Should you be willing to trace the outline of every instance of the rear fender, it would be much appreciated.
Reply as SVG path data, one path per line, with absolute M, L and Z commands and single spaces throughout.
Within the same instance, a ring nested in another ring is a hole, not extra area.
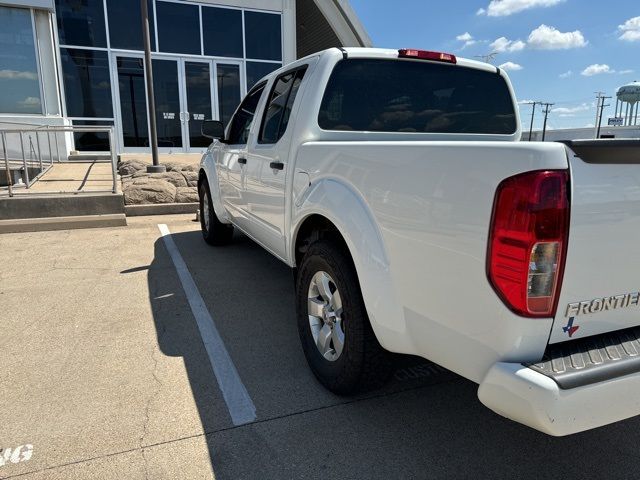
M 404 320 L 391 277 L 389 267 L 389 263 L 382 236 L 372 213 L 359 193 L 350 186 L 331 178 L 326 178 L 315 182 L 296 203 L 297 207 L 294 212 L 292 225 L 293 233 L 289 247 L 291 258 L 295 259 L 295 245 L 298 232 L 305 219 L 312 215 L 319 215 L 326 218 L 338 229 L 345 241 L 354 262 L 367 312 L 376 336 L 383 347 L 392 351 L 401 351 L 407 349 L 400 346 L 400 335 L 405 332 Z

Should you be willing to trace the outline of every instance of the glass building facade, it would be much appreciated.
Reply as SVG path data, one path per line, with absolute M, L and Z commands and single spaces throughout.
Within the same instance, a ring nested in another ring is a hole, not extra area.
M 212 118 L 227 122 L 244 94 L 260 78 L 281 66 L 283 59 L 282 13 L 171 0 L 148 0 L 152 46 L 152 62 L 158 143 L 163 151 L 180 152 L 200 151 L 208 145 L 208 140 L 200 135 L 201 121 Z M 57 34 L 66 116 L 78 125 L 116 124 L 121 151 L 147 150 L 150 145 L 140 5 L 136 0 L 55 0 Z M 76 138 L 76 147 L 80 150 L 98 150 L 108 148 L 106 143 L 92 134 L 91 138 Z M 37 99 L 37 92 L 25 92 L 25 97 Z
M 324 0 L 146 0 L 149 13 L 156 120 L 159 145 L 163 153 L 202 152 L 210 142 L 200 135 L 201 121 L 212 118 L 228 123 L 242 97 L 259 79 L 287 62 L 332 46 L 370 46 L 370 41 L 346 0 L 337 3 Z M 114 125 L 117 152 L 150 152 L 150 137 L 140 0 L 0 0 L 0 128 L 9 128 L 17 124 L 62 126 L 71 124 L 85 126 Z M 62 139 L 65 150 L 102 151 L 108 148 L 107 134 L 84 134 Z

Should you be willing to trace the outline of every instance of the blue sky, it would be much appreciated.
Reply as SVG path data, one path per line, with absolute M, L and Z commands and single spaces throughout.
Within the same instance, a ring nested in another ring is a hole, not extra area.
M 551 128 L 581 127 L 593 125 L 596 113 L 594 92 L 601 91 L 614 98 L 608 101 L 612 106 L 605 109 L 604 117 L 614 115 L 615 91 L 619 86 L 640 79 L 640 0 L 447 0 L 406 0 L 402 1 L 378 0 L 349 0 L 377 47 L 394 48 L 408 47 L 448 52 L 469 58 L 499 51 L 494 61 L 495 65 L 505 65 L 513 84 L 519 101 L 533 100 L 556 103 L 548 120 Z M 523 122 L 529 122 L 531 106 L 522 105 L 521 110 Z M 542 115 L 537 115 L 536 127 L 541 127 Z

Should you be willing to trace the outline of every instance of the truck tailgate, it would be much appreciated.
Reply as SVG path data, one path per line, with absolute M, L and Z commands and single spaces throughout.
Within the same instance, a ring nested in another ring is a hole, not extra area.
M 550 344 L 640 325 L 640 141 L 598 140 L 566 142 L 571 174 L 571 213 L 568 248 L 563 282 L 556 316 L 550 338 Z

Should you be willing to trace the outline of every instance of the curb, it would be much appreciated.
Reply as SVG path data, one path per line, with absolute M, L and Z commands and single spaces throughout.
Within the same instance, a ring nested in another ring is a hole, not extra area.
M 126 226 L 127 222 L 124 214 L 106 214 L 104 215 L 87 215 L 63 217 L 32 218 L 22 219 L 0 220 L 0 234 L 7 233 L 16 233 L 46 231 L 74 229 L 95 228 Z
M 155 204 L 125 205 L 125 213 L 127 217 L 140 216 L 154 215 L 185 214 L 196 213 L 199 207 L 197 201 L 192 203 L 177 203 Z

